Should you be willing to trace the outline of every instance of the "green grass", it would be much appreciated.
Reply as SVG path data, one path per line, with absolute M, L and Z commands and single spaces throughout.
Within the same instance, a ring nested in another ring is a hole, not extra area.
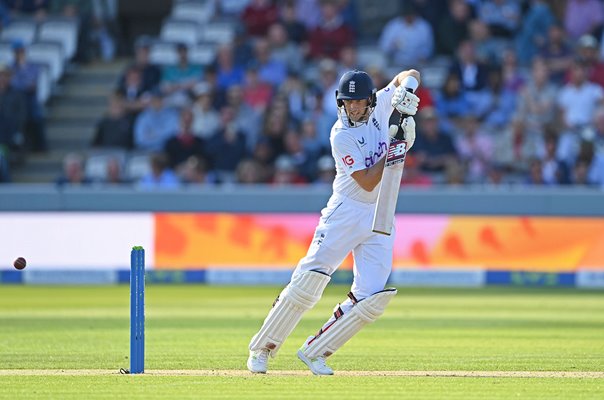
M 309 372 L 299 376 L 155 376 L 117 376 L 120 367 L 129 368 L 129 295 L 127 286 L 83 287 L 0 286 L 0 370 L 24 370 L 16 375 L 0 374 L 0 398 L 65 399 L 128 397 L 133 398 L 269 398 L 273 399 L 306 398 L 407 398 L 411 399 L 458 398 L 604 399 L 604 378 L 562 378 L 362 376 L 313 377 Z M 365 329 L 328 361 L 335 371 L 395 371 L 604 371 L 604 292 L 567 289 L 405 289 L 401 289 L 381 319 Z M 156 286 L 147 286 L 146 365 L 147 370 L 244 370 L 249 340 L 260 325 L 280 288 L 184 286 Z M 318 306 L 308 313 L 271 363 L 271 370 L 306 370 L 294 355 L 304 338 L 316 331 L 329 316 L 335 303 L 342 301 L 348 288 L 340 286 L 329 287 Z M 116 375 L 54 376 L 31 376 L 26 370 L 99 369 L 116 371 Z

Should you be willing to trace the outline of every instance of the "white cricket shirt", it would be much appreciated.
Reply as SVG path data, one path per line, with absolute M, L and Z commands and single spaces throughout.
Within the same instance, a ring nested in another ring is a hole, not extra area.
M 390 82 L 388 86 L 377 92 L 377 104 L 367 123 L 353 128 L 346 126 L 339 117 L 331 129 L 330 140 L 332 152 L 336 165 L 336 175 L 333 185 L 333 192 L 364 203 L 376 203 L 380 185 L 375 186 L 373 191 L 367 192 L 351 177 L 351 173 L 371 167 L 386 155 L 389 143 L 388 126 L 390 116 L 393 110 L 391 100 L 396 86 Z

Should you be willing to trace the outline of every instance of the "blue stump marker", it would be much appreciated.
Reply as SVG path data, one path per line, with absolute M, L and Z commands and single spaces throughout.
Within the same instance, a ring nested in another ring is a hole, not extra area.
M 138 374 L 144 372 L 145 314 L 144 300 L 145 298 L 145 266 L 144 264 L 145 256 L 143 247 L 139 246 L 132 247 L 131 256 L 130 287 L 130 358 L 130 374 Z

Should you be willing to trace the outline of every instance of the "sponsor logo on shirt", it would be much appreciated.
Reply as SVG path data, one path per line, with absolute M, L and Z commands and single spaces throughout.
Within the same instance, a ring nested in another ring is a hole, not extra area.
M 359 140 L 358 138 L 357 140 L 359 144 L 361 147 L 365 145 L 366 143 L 366 141 L 364 137 L 363 137 Z
M 354 163 L 354 159 L 349 155 L 346 156 L 342 158 L 343 163 L 348 166 L 352 166 Z
M 368 156 L 366 157 L 365 158 L 365 165 L 366 167 L 370 167 L 374 165 L 382 156 L 387 150 L 388 146 L 386 142 L 379 142 L 377 150 L 375 152 L 371 151 L 370 151 Z

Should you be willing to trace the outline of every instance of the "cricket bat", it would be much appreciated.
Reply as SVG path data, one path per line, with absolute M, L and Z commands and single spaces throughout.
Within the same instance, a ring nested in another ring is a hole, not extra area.
M 373 220 L 372 230 L 373 232 L 390 236 L 392 232 L 396 207 L 407 149 L 407 143 L 404 139 L 404 134 L 400 125 L 407 115 L 401 114 L 397 125 L 390 125 L 389 130 L 390 143 L 388 149 L 385 167 L 383 173 Z M 410 92 L 415 92 L 412 88 L 407 87 L 406 90 Z

